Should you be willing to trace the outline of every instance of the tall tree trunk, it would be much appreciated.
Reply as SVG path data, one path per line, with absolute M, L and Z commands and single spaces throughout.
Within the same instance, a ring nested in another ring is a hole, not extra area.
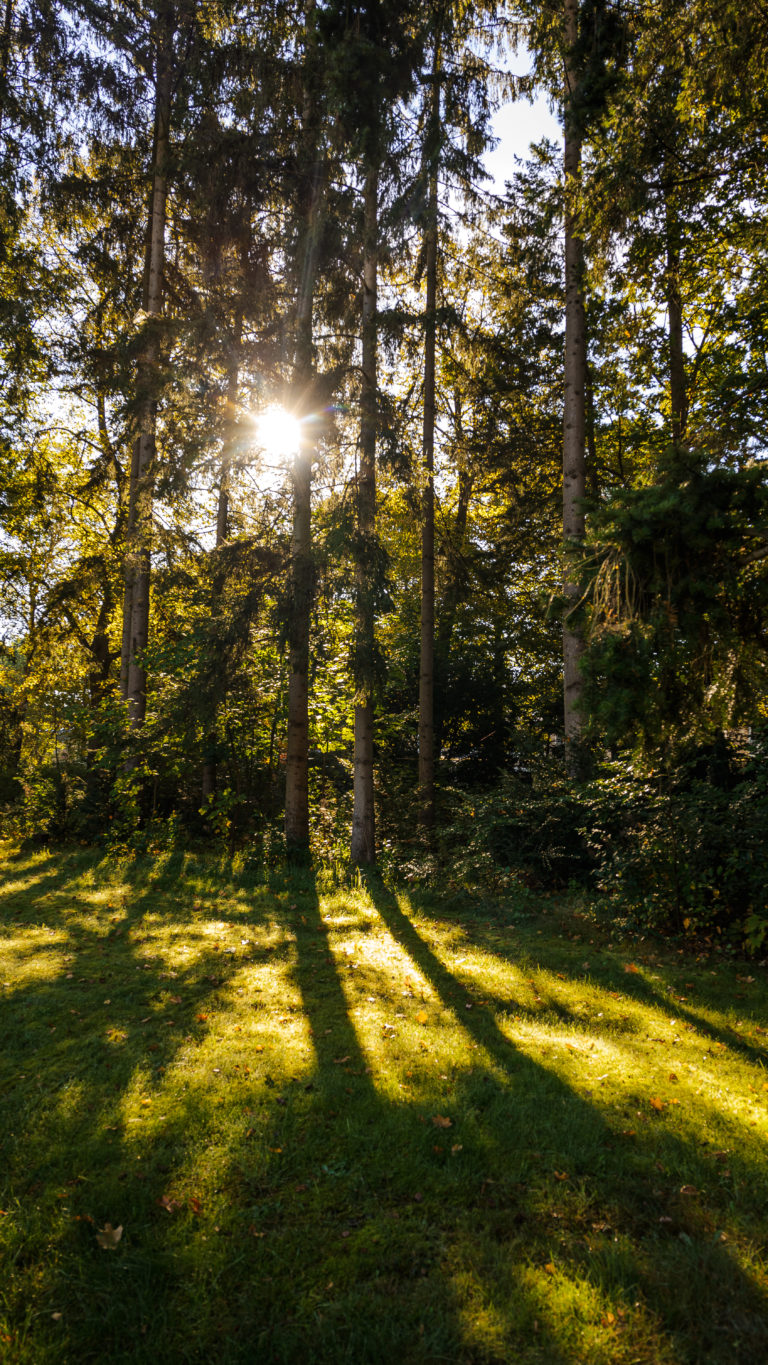
M 155 89 L 155 128 L 149 222 L 144 287 L 144 310 L 146 314 L 147 340 L 138 366 L 139 430 L 133 450 L 126 559 L 126 586 L 124 602 L 123 657 L 121 667 L 130 722 L 133 729 L 141 728 L 146 714 L 146 674 L 144 657 L 149 635 L 150 570 L 157 400 L 157 374 L 160 358 L 159 320 L 162 313 L 165 254 L 165 238 L 172 75 L 171 51 L 172 29 L 169 22 L 158 50 Z
M 376 507 L 375 462 L 377 411 L 377 317 L 378 251 L 378 163 L 367 169 L 364 191 L 363 289 L 362 312 L 362 381 L 359 461 L 357 483 L 357 556 L 355 589 L 356 641 L 356 696 L 354 730 L 354 764 L 353 815 L 350 854 L 355 865 L 372 865 L 375 861 L 374 787 L 373 741 L 374 737 L 374 678 L 375 516 Z
M 577 105 L 579 78 L 576 62 L 576 47 L 578 32 L 578 0 L 564 0 L 565 80 L 564 105 L 564 167 L 565 189 L 564 234 L 565 273 L 565 346 L 563 454 L 563 531 L 565 543 L 565 570 L 563 587 L 566 605 L 563 639 L 564 680 L 564 722 L 567 765 L 573 773 L 577 767 L 581 725 L 579 706 L 582 688 L 579 663 L 584 644 L 580 633 L 570 622 L 567 610 L 575 608 L 579 593 L 569 563 L 569 548 L 583 539 L 585 532 L 584 514 L 579 505 L 585 494 L 585 458 L 587 362 L 584 297 L 584 253 L 578 218 L 578 194 L 580 189 L 582 140 Z
M 448 668 L 452 639 L 465 575 L 462 568 L 463 551 L 466 539 L 469 512 L 475 477 L 460 463 L 458 471 L 458 498 L 452 538 L 454 545 L 448 552 L 444 586 L 439 606 L 435 650 L 437 680 L 435 726 L 435 751 L 437 759 L 441 756 L 445 723 Z M 460 398 L 457 394 L 457 427 L 461 442 L 461 417 Z
M 229 488 L 230 470 L 236 444 L 236 415 L 240 366 L 242 325 L 242 311 L 237 311 L 232 348 L 227 377 L 225 435 L 222 451 L 217 506 L 215 547 L 218 551 L 228 538 Z M 208 704 L 209 720 L 201 778 L 202 797 L 204 802 L 215 793 L 217 780 L 216 741 L 216 718 L 222 682 L 226 685 L 226 680 L 219 675 L 212 687 Z M 222 565 L 216 559 L 212 580 L 210 613 L 212 622 L 217 616 L 223 589 Z
M 304 858 L 309 854 L 309 641 L 314 582 L 311 524 L 311 488 L 316 442 L 311 423 L 302 422 L 300 444 L 293 464 L 293 518 L 291 560 L 285 822 L 286 845 L 293 857 Z M 306 418 L 315 395 L 313 311 L 325 196 L 325 172 L 320 157 L 318 115 L 314 78 L 315 30 L 311 27 L 315 7 L 311 4 L 308 15 L 308 39 L 301 164 L 307 177 L 302 197 L 297 280 L 293 385 L 295 412 Z
M 13 29 L 14 7 L 13 0 L 5 0 L 2 34 L 0 36 L 0 135 L 2 135 L 5 110 L 4 106 L 9 97 L 9 85 L 11 56 L 13 41 Z
M 665 280 L 668 317 L 669 375 L 670 410 L 672 439 L 675 444 L 680 444 L 685 438 L 688 413 L 688 405 L 683 338 L 683 320 L 680 284 L 680 223 L 668 189 L 665 209 L 666 225 L 666 275 Z
M 430 106 L 426 131 L 426 145 L 428 172 L 428 191 L 425 232 L 425 270 L 426 280 L 424 366 L 423 435 L 422 453 L 424 486 L 422 498 L 421 606 L 419 701 L 419 820 L 429 830 L 434 824 L 434 762 L 435 752 L 434 707 L 435 630 L 434 487 L 435 381 L 438 242 L 438 172 L 440 125 L 440 46 L 437 38 L 434 45 Z

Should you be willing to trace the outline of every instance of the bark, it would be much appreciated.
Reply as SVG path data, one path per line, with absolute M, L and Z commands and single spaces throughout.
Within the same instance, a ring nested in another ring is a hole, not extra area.
M 357 675 L 354 729 L 353 817 L 350 854 L 353 864 L 364 866 L 375 863 L 373 716 L 374 675 L 374 634 L 375 508 L 376 504 L 375 465 L 377 399 L 378 184 L 378 164 L 368 167 L 364 190 L 364 245 L 362 320 L 362 378 L 360 444 L 357 484 L 357 555 L 355 593 Z
M 133 729 L 141 728 L 146 714 L 146 671 L 143 657 L 149 639 L 149 601 L 157 403 L 157 374 L 160 358 L 160 341 L 157 327 L 162 311 L 165 256 L 165 236 L 172 79 L 169 27 L 158 53 L 155 98 L 155 128 L 149 222 L 144 288 L 144 309 L 147 321 L 147 340 L 137 371 L 137 389 L 139 397 L 139 431 L 134 445 L 129 506 L 121 669 L 130 722 Z
M 581 159 L 582 141 L 576 108 L 579 74 L 576 65 L 575 52 L 578 30 L 578 0 L 564 0 L 565 32 L 564 161 L 565 195 L 564 234 L 565 270 L 565 355 L 563 453 L 563 531 L 566 548 L 565 570 L 563 588 L 566 605 L 563 639 L 564 680 L 564 719 L 566 760 L 571 771 L 575 769 L 581 730 L 579 705 L 582 689 L 579 662 L 583 649 L 582 636 L 568 618 L 578 599 L 578 585 L 573 581 L 569 563 L 569 547 L 582 540 L 585 532 L 584 514 L 579 505 L 585 494 L 585 457 L 587 364 L 584 295 L 584 253 L 578 218 L 577 197 L 581 181 Z
M 233 344 L 227 379 L 225 439 L 222 450 L 217 507 L 215 549 L 219 550 L 228 537 L 229 491 L 229 476 L 236 443 L 236 411 L 239 381 L 242 324 L 242 312 L 237 312 Z M 209 728 L 205 744 L 206 756 L 203 763 L 201 779 L 202 797 L 204 802 L 215 793 L 217 781 L 216 742 L 216 717 L 222 681 L 220 676 L 208 702 L 209 718 Z M 214 621 L 218 613 L 223 587 L 222 569 L 217 559 L 215 564 L 211 592 L 211 620 Z
M 285 810 L 285 834 L 287 847 L 294 857 L 307 857 L 309 852 L 309 642 L 314 583 L 311 523 L 311 486 L 316 444 L 311 425 L 304 422 L 292 473 L 293 493 L 289 638 L 289 662 Z M 309 176 L 302 196 L 295 329 L 294 376 L 295 407 L 299 415 L 305 417 L 315 391 L 313 311 L 325 196 L 325 175 L 319 152 L 319 129 L 313 74 L 315 52 L 312 46 L 308 52 L 303 127 L 302 162 Z
M 670 408 L 672 439 L 676 445 L 685 439 L 688 413 L 688 404 L 683 339 L 683 321 L 680 285 L 680 233 L 678 216 L 668 196 L 666 206 L 666 296 L 668 315 L 669 379 Z
M 427 130 L 428 192 L 425 238 L 425 272 L 426 278 L 423 429 L 422 457 L 424 484 L 422 499 L 421 598 L 420 674 L 419 682 L 419 820 L 428 830 L 434 825 L 434 763 L 435 759 L 434 694 L 435 644 L 434 485 L 435 379 L 438 242 L 438 168 L 440 117 L 440 53 L 437 41 L 434 51 L 430 108 Z
M 4 11 L 2 34 L 0 38 L 0 136 L 3 132 L 4 112 L 4 101 L 8 98 L 9 90 L 10 64 L 12 47 L 14 8 L 13 0 L 6 0 Z
M 435 724 L 435 754 L 438 759 L 442 750 L 445 715 L 449 657 L 458 608 L 466 575 L 463 565 L 463 548 L 465 544 L 469 510 L 475 480 L 469 470 L 460 466 L 458 473 L 458 483 L 459 491 L 453 532 L 454 548 L 448 552 L 444 589 L 441 597 L 435 647 L 436 670 L 438 682 Z M 460 409 L 457 404 L 457 421 L 460 426 Z

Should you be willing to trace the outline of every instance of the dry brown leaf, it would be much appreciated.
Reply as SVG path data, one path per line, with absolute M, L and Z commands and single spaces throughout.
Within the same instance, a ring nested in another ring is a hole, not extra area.
M 698 1190 L 693 1185 L 685 1184 L 680 1189 L 680 1193 L 684 1195 L 694 1195 L 698 1194 Z
M 651 1097 L 649 1101 L 650 1107 L 657 1112 L 662 1112 L 664 1108 L 664 1102 L 658 1097 Z
M 555 1268 L 554 1263 L 550 1262 L 545 1264 L 544 1268 L 545 1272 L 549 1275 L 555 1275 Z
M 632 963 L 625 964 L 624 971 L 630 974 L 638 974 L 640 969 L 637 966 L 637 965 L 631 962 Z
M 452 1127 L 452 1120 L 448 1117 L 439 1114 L 432 1116 L 433 1125 L 445 1129 Z
M 104 1227 L 95 1234 L 97 1242 L 102 1249 L 116 1249 L 121 1239 L 123 1231 L 122 1224 L 115 1228 L 108 1221 Z
M 157 1204 L 168 1212 L 172 1213 L 177 1210 L 180 1206 L 179 1202 L 167 1195 L 163 1195 L 157 1199 Z

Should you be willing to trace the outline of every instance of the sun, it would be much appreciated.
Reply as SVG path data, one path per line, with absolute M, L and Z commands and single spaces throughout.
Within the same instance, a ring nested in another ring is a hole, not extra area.
M 268 409 L 257 418 L 256 427 L 258 439 L 268 457 L 277 458 L 294 455 L 298 451 L 301 439 L 301 423 L 296 417 L 281 407 L 275 406 Z

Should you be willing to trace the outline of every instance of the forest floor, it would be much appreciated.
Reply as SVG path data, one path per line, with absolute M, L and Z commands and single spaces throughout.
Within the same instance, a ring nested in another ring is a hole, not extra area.
M 767 1180 L 768 1170 L 768 989 L 763 968 L 612 936 L 571 898 L 489 902 L 400 893 L 375 880 L 345 890 L 307 872 L 238 878 L 216 862 L 179 854 L 119 864 L 90 851 L 29 851 L 0 849 L 2 1044 L 0 1059 L 0 1359 L 10 1362 L 352 1362 L 563 1363 L 764 1363 L 768 1359 Z

